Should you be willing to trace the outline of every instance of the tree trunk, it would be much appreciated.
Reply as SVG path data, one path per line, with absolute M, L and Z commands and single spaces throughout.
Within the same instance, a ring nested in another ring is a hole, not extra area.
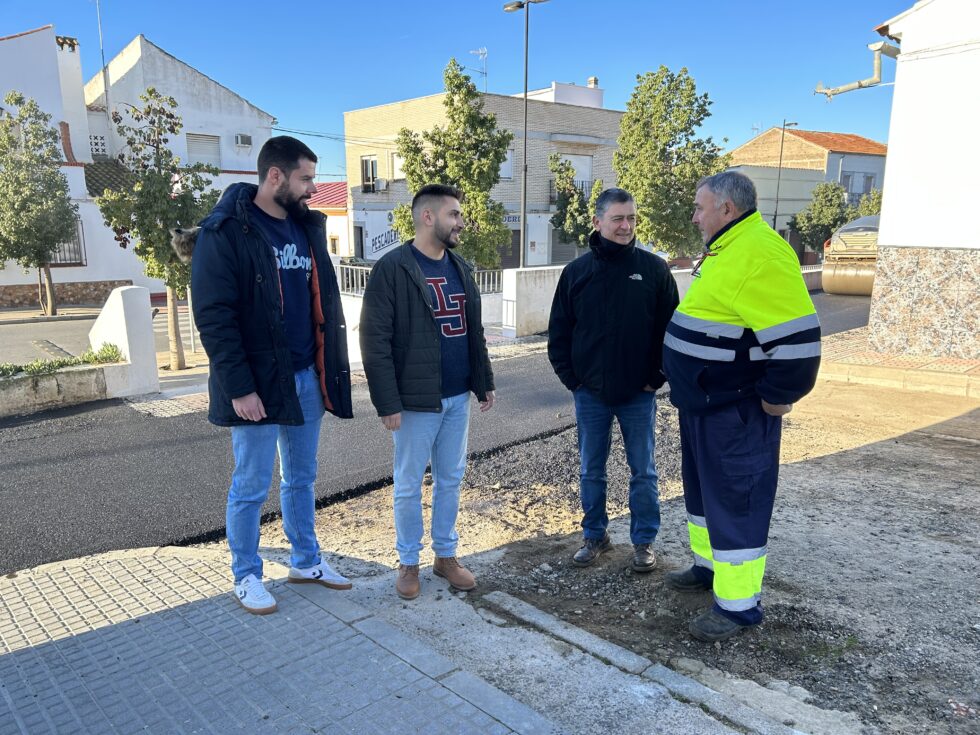
M 38 295 L 40 307 L 46 316 L 53 316 L 57 315 L 57 305 L 55 288 L 52 279 L 49 265 L 45 265 L 38 269 L 39 282 Z M 43 274 L 44 290 L 44 295 L 42 298 L 41 289 L 42 274 Z
M 167 285 L 168 329 L 170 360 L 170 365 L 169 369 L 173 371 L 186 369 L 186 364 L 180 328 L 176 290 Z

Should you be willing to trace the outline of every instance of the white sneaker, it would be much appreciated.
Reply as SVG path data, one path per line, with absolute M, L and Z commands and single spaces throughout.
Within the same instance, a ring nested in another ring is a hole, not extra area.
M 262 583 L 254 574 L 250 574 L 235 585 L 235 591 L 239 604 L 247 611 L 253 614 L 264 615 L 276 612 L 277 608 L 276 600 L 267 590 Z
M 286 581 L 292 583 L 313 583 L 322 585 L 331 589 L 340 590 L 348 590 L 352 588 L 350 580 L 337 572 L 325 561 L 321 560 L 318 565 L 305 569 L 291 568 Z

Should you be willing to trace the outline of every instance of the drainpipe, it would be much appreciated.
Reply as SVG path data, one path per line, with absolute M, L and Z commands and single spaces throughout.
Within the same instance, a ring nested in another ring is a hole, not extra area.
M 873 73 L 871 77 L 834 88 L 825 88 L 822 82 L 819 82 L 813 94 L 824 94 L 829 101 L 837 94 L 878 85 L 881 81 L 881 58 L 882 54 L 894 59 L 900 54 L 900 49 L 883 41 L 867 45 L 873 53 Z

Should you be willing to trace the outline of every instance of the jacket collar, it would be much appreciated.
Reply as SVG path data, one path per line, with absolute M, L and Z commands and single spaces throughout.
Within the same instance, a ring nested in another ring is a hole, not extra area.
M 593 231 L 589 240 L 589 246 L 595 257 L 601 260 L 615 260 L 629 252 L 635 247 L 636 239 L 634 238 L 629 245 L 621 245 L 602 237 L 598 231 Z
M 750 209 L 738 217 L 721 228 L 704 246 L 705 252 L 718 251 L 727 244 L 727 240 L 724 242 L 719 242 L 725 234 L 731 231 L 742 223 L 750 219 L 754 215 L 761 220 L 761 216 L 756 209 Z
M 246 224 L 249 222 L 248 209 L 249 204 L 253 202 L 258 191 L 258 185 L 242 182 L 229 185 L 222 194 L 217 205 L 199 224 L 203 227 L 216 230 L 228 219 L 234 218 Z M 298 223 L 309 226 L 321 226 L 325 215 L 314 210 L 310 210 Z

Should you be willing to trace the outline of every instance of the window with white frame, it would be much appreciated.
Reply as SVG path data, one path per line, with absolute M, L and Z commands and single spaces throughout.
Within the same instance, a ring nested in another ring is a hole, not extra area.
M 396 153 L 392 154 L 391 164 L 392 180 L 405 180 L 404 165 L 404 159 Z
M 221 169 L 220 145 L 220 137 L 218 136 L 190 133 L 186 133 L 187 154 L 187 164 L 202 163 L 211 165 Z
M 508 149 L 504 160 L 501 164 L 499 174 L 501 179 L 513 179 L 513 156 L 514 152 L 513 149 Z
M 377 155 L 361 156 L 361 176 L 362 192 L 375 192 L 375 182 L 377 178 Z

